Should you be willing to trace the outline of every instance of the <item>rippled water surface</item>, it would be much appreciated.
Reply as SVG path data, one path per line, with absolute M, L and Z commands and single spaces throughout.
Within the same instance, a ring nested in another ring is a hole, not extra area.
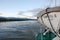
M 10 22 L 0 22 L 0 39 L 2 39 L 6 40 L 4 39 L 9 40 L 10 39 L 11 40 L 35 40 L 35 38 L 39 32 L 40 30 L 40 26 L 41 28 L 40 24 L 36 21 L 12 21 Z M 13 38 L 14 39 L 12 39 L 12 38 Z

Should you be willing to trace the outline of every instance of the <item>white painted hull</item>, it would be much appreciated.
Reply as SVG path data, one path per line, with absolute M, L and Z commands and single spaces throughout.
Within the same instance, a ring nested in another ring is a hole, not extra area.
M 52 39 L 53 40 L 60 40 L 60 38 L 58 36 Z
M 48 12 L 49 12 L 47 17 L 47 14 L 44 14 L 44 13 L 46 13 L 45 11 L 43 11 L 42 12 L 38 14 L 38 20 L 42 25 L 45 25 L 46 27 L 45 29 L 47 28 L 49 28 L 50 31 L 53 32 L 56 35 L 56 33 L 59 35 L 60 35 L 59 33 L 59 29 L 60 29 L 60 9 L 59 9 L 60 7 L 56 9 L 56 8 L 54 8 L 51 10 L 50 8 Z M 60 38 L 58 36 L 52 40 L 56 40 L 56 39 L 59 40 Z M 52 29 L 51 24 L 52 24 L 53 27 L 53 29 Z M 41 17 L 42 14 L 43 16 Z M 48 18 L 48 16 L 50 17 Z M 52 22 L 50 23 L 50 22 Z M 54 32 L 54 31 L 56 31 Z M 57 32 L 55 33 L 55 32 Z M 55 11 L 54 11 L 55 10 Z M 50 12 L 49 11 L 50 11 Z M 52 12 L 53 11 L 53 12 Z M 43 15 L 44 14 L 44 15 Z M 50 19 L 50 20 L 49 19 Z M 54 29 L 54 30 L 53 30 Z M 57 38 L 58 38 L 58 39 Z
M 49 15 L 51 22 L 55 31 L 58 32 L 58 30 L 60 26 L 60 12 L 54 12 L 49 14 Z M 46 17 L 47 15 L 46 15 L 42 17 L 45 25 L 53 32 L 55 32 L 52 29 L 51 25 L 50 24 L 48 19 L 48 17 Z M 46 18 L 45 18 L 46 17 Z

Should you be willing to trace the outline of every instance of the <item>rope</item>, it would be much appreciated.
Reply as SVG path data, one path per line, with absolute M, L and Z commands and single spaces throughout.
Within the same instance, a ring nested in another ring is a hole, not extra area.
M 47 7 L 46 12 L 47 16 L 50 24 L 55 34 L 60 38 L 60 37 L 57 33 L 56 31 L 55 33 L 55 31 L 52 24 L 49 16 L 47 12 L 47 9 L 50 9 L 48 8 Z M 42 18 L 42 16 L 45 14 L 41 15 L 41 19 L 43 24 L 44 24 L 44 22 Z M 49 29 L 49 28 L 48 27 L 48 29 Z
M 46 13 L 48 17 L 49 22 L 55 34 L 60 38 L 60 37 L 55 31 L 52 24 L 49 16 L 47 12 L 47 8 L 46 10 Z

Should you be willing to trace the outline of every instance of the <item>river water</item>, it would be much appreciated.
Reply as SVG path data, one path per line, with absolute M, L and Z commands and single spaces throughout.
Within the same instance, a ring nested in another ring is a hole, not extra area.
M 40 24 L 36 21 L 11 21 L 9 22 L 0 22 L 0 39 L 5 40 L 35 40 L 36 37 L 40 31 L 41 27 L 42 28 Z

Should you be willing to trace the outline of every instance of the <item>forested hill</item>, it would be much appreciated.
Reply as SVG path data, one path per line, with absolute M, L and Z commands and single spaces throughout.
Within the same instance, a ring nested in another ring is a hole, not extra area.
M 0 22 L 3 21 L 23 21 L 30 20 L 34 20 L 36 19 L 25 18 L 21 18 L 9 17 L 0 17 Z

